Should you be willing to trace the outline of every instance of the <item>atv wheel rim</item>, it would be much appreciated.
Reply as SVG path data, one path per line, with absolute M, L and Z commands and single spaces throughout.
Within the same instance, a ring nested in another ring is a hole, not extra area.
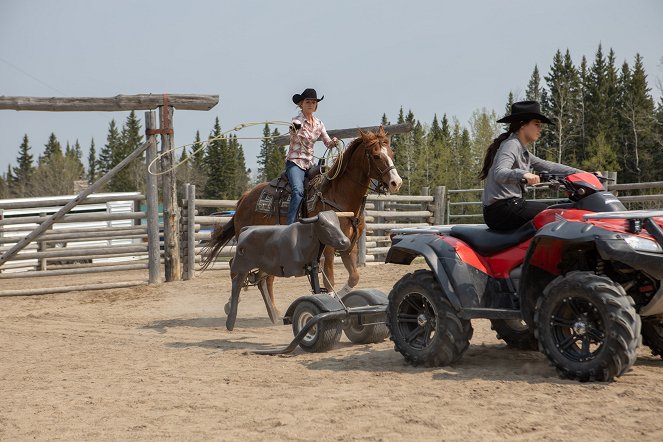
M 432 304 L 427 297 L 420 293 L 413 292 L 406 295 L 398 307 L 397 313 L 398 329 L 399 333 L 403 338 L 407 345 L 417 350 L 424 350 L 430 345 L 434 338 L 436 333 L 436 316 L 434 308 Z
M 606 338 L 606 332 L 603 320 L 597 308 L 589 301 L 583 298 L 568 297 L 563 299 L 556 307 L 550 318 L 551 334 L 556 348 L 567 359 L 577 362 L 584 362 L 594 359 L 596 355 L 602 348 Z

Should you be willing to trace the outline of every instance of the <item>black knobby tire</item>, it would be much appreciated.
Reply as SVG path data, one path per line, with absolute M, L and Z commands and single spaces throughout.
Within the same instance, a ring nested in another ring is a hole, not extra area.
M 581 381 L 610 381 L 626 372 L 635 362 L 641 326 L 640 316 L 635 311 L 633 300 L 624 292 L 622 287 L 608 278 L 596 275 L 590 272 L 575 271 L 558 277 L 547 286 L 542 297 L 537 302 L 534 317 L 535 334 L 539 341 L 541 351 L 545 353 L 555 367 L 562 378 L 573 379 Z
M 352 343 L 359 344 L 366 344 L 382 342 L 389 336 L 389 330 L 385 323 L 380 323 L 364 325 L 360 324 L 358 315 L 351 315 L 343 321 L 343 330 L 346 336 Z M 343 297 L 343 303 L 348 307 L 360 307 L 370 305 L 369 301 L 359 293 L 351 293 Z
M 538 350 L 538 342 L 533 332 L 524 321 L 515 319 L 493 319 L 491 322 L 491 327 L 496 333 L 497 338 L 505 341 L 508 346 L 515 349 L 529 351 L 534 350 Z
M 652 355 L 663 357 L 663 320 L 652 318 L 642 318 L 642 332 L 643 344 L 650 348 Z
M 341 335 L 341 320 L 333 319 L 320 322 L 311 328 L 299 345 L 304 351 L 311 352 L 324 352 L 330 350 L 339 342 Z M 293 313 L 292 318 L 292 326 L 295 337 L 311 319 L 323 311 L 315 304 L 309 301 L 303 301 L 298 304 Z
M 444 366 L 456 362 L 468 348 L 473 331 L 470 321 L 459 317 L 430 270 L 418 270 L 413 273 L 407 274 L 396 283 L 390 293 L 387 314 L 387 325 L 391 333 L 391 338 L 395 345 L 395 350 L 401 353 L 407 362 L 413 365 L 436 366 Z

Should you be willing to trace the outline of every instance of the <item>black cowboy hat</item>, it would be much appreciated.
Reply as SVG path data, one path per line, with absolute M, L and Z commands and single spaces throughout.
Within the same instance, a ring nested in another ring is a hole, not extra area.
M 550 124 L 553 122 L 540 112 L 540 104 L 536 101 L 519 101 L 521 102 L 516 102 L 511 105 L 511 114 L 496 121 L 499 123 L 507 123 L 537 119 L 544 123 Z
M 293 95 L 292 99 L 295 104 L 299 104 L 302 100 L 307 99 L 314 99 L 319 102 L 323 100 L 324 99 L 324 95 L 319 99 L 317 98 L 317 94 L 315 90 L 316 89 L 308 88 L 301 93 L 303 94 L 297 94 Z

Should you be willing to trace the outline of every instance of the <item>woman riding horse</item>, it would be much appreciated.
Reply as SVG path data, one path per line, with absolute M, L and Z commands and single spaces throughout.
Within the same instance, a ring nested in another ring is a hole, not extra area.
M 323 100 L 324 96 L 318 99 L 315 89 L 307 88 L 300 94 L 293 95 L 292 100 L 301 110 L 300 114 L 293 118 L 290 127 L 290 144 L 286 158 L 286 174 L 291 187 L 291 195 L 287 218 L 287 224 L 291 224 L 296 221 L 299 208 L 304 196 L 304 183 L 306 174 L 313 164 L 314 144 L 320 138 L 329 149 L 339 141 L 335 138 L 330 138 L 326 131 L 324 123 L 313 115 L 318 106 L 318 102 Z
M 334 162 L 327 175 L 335 178 L 331 180 L 324 178 L 315 191 L 317 198 L 314 209 L 308 212 L 311 217 L 321 211 L 330 209 L 340 212 L 351 212 L 356 215 L 352 218 L 344 218 L 340 219 L 342 231 L 352 242 L 351 248 L 339 254 L 348 273 L 348 280 L 345 286 L 335 293 L 342 296 L 356 286 L 359 280 L 359 274 L 357 270 L 357 240 L 364 229 L 363 214 L 366 194 L 372 178 L 390 192 L 397 192 L 403 182 L 395 167 L 389 138 L 381 126 L 377 133 L 359 131 L 359 137 L 351 142 L 341 157 Z M 223 247 L 241 232 L 243 226 L 276 224 L 283 222 L 279 209 L 266 213 L 258 209 L 262 194 L 271 183 L 261 183 L 249 191 L 245 192 L 238 201 L 235 213 L 229 222 L 216 228 L 204 253 L 203 270 L 213 263 Z M 328 291 L 334 291 L 334 250 L 326 246 L 324 250 L 323 283 Z M 269 296 L 273 308 L 271 311 L 278 312 L 274 303 L 273 276 L 266 276 L 258 286 L 264 297 Z M 270 313 L 270 318 L 274 322 L 278 319 Z

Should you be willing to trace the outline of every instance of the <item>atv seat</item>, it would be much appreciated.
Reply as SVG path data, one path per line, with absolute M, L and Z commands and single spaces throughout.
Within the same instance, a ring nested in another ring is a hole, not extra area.
M 451 228 L 450 236 L 463 240 L 465 242 L 481 255 L 491 255 L 500 251 L 514 246 L 525 241 L 530 238 L 536 233 L 536 229 L 532 221 L 529 222 L 514 230 L 508 231 L 498 231 L 489 229 L 486 225 L 478 225 L 472 226 L 456 225 Z

